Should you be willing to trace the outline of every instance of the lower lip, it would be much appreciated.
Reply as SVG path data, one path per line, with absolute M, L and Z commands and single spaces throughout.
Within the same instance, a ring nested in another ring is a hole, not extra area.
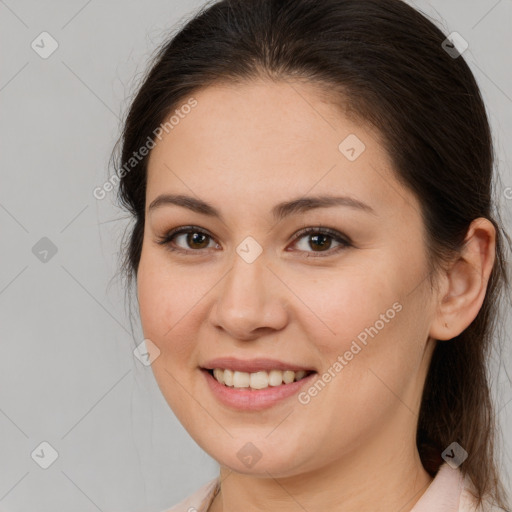
M 294 395 L 303 387 L 311 382 L 316 372 L 309 375 L 298 381 L 273 387 L 270 386 L 260 390 L 255 390 L 248 388 L 239 388 L 229 387 L 219 383 L 207 370 L 201 370 L 205 376 L 207 383 L 215 397 L 223 404 L 238 410 L 256 411 L 272 407 L 281 401 Z

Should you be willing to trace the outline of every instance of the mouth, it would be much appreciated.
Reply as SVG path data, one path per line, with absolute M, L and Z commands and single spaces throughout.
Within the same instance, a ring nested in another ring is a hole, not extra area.
M 218 403 L 228 408 L 239 412 L 256 413 L 287 402 L 299 393 L 316 378 L 317 371 L 296 366 L 294 371 L 285 369 L 277 370 L 273 364 L 265 370 L 261 369 L 261 365 L 253 360 L 250 364 L 246 362 L 233 363 L 231 359 L 231 366 L 238 366 L 239 370 L 226 369 L 221 366 L 228 366 L 227 360 L 218 361 L 213 364 L 209 363 L 213 368 L 198 367 L 204 376 L 206 384 L 212 395 Z M 240 371 L 244 368 L 252 371 L 250 372 Z
M 288 370 L 262 370 L 254 372 L 247 372 L 221 368 L 201 368 L 220 384 L 227 388 L 251 390 L 254 391 L 275 387 L 286 386 L 299 381 L 317 372 L 313 370 L 300 370 L 296 371 Z

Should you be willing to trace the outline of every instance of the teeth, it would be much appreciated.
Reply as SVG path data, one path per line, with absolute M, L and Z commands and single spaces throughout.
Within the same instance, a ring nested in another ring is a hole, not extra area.
M 244 372 L 234 371 L 233 378 L 233 387 L 240 388 L 244 388 L 249 387 L 250 383 L 250 374 Z
M 289 371 L 283 371 L 283 380 L 285 383 L 286 384 L 293 382 L 295 377 L 295 372 L 287 370 Z
M 217 382 L 218 381 L 222 384 L 226 383 L 225 382 L 225 377 L 224 379 L 225 372 L 222 370 L 217 368 L 213 370 L 214 377 L 216 378 Z
M 282 371 L 274 370 L 273 370 L 269 372 L 268 384 L 271 386 L 278 386 L 282 384 Z
M 226 369 L 215 368 L 213 371 L 214 378 L 219 382 L 229 387 L 240 388 L 263 389 L 271 386 L 275 387 L 284 384 L 288 384 L 300 380 L 305 377 L 307 372 L 303 370 L 295 372 L 290 370 L 282 371 L 279 370 L 263 371 L 252 373 L 243 372 Z
M 259 372 L 249 374 L 245 373 L 244 375 L 250 375 L 250 387 L 254 389 L 262 389 L 268 387 L 269 383 L 268 374 L 264 370 Z
M 233 372 L 230 370 L 224 370 L 223 375 L 224 385 L 232 387 L 233 385 Z M 222 372 L 222 370 L 218 368 L 219 372 Z

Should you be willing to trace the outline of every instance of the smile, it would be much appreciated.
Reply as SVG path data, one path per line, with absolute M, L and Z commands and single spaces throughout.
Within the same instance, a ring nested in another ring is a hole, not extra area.
M 215 399 L 221 404 L 237 411 L 256 412 L 276 406 L 281 403 L 286 403 L 286 399 L 290 399 L 310 384 L 318 372 L 305 370 L 291 371 L 272 370 L 250 373 L 219 368 L 211 369 L 202 368 L 201 372 L 205 377 L 207 386 Z M 227 385 L 226 380 L 232 384 Z M 225 379 L 222 383 L 219 379 Z
M 294 382 L 299 380 L 314 372 L 302 370 L 297 371 L 287 370 L 283 371 L 279 370 L 261 371 L 251 373 L 227 369 L 217 368 L 207 371 L 221 384 L 225 385 L 226 387 L 245 388 L 256 390 L 264 389 L 270 387 L 275 387 Z

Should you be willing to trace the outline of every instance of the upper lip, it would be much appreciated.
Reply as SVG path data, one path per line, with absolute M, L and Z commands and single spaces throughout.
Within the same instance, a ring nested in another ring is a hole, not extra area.
M 202 368 L 210 370 L 217 368 L 226 369 L 250 373 L 261 371 L 279 370 L 283 371 L 287 370 L 298 371 L 302 370 L 307 371 L 315 371 L 314 369 L 301 365 L 293 363 L 289 363 L 274 359 L 264 358 L 258 358 L 247 360 L 238 359 L 233 357 L 222 357 L 210 360 L 204 363 Z

